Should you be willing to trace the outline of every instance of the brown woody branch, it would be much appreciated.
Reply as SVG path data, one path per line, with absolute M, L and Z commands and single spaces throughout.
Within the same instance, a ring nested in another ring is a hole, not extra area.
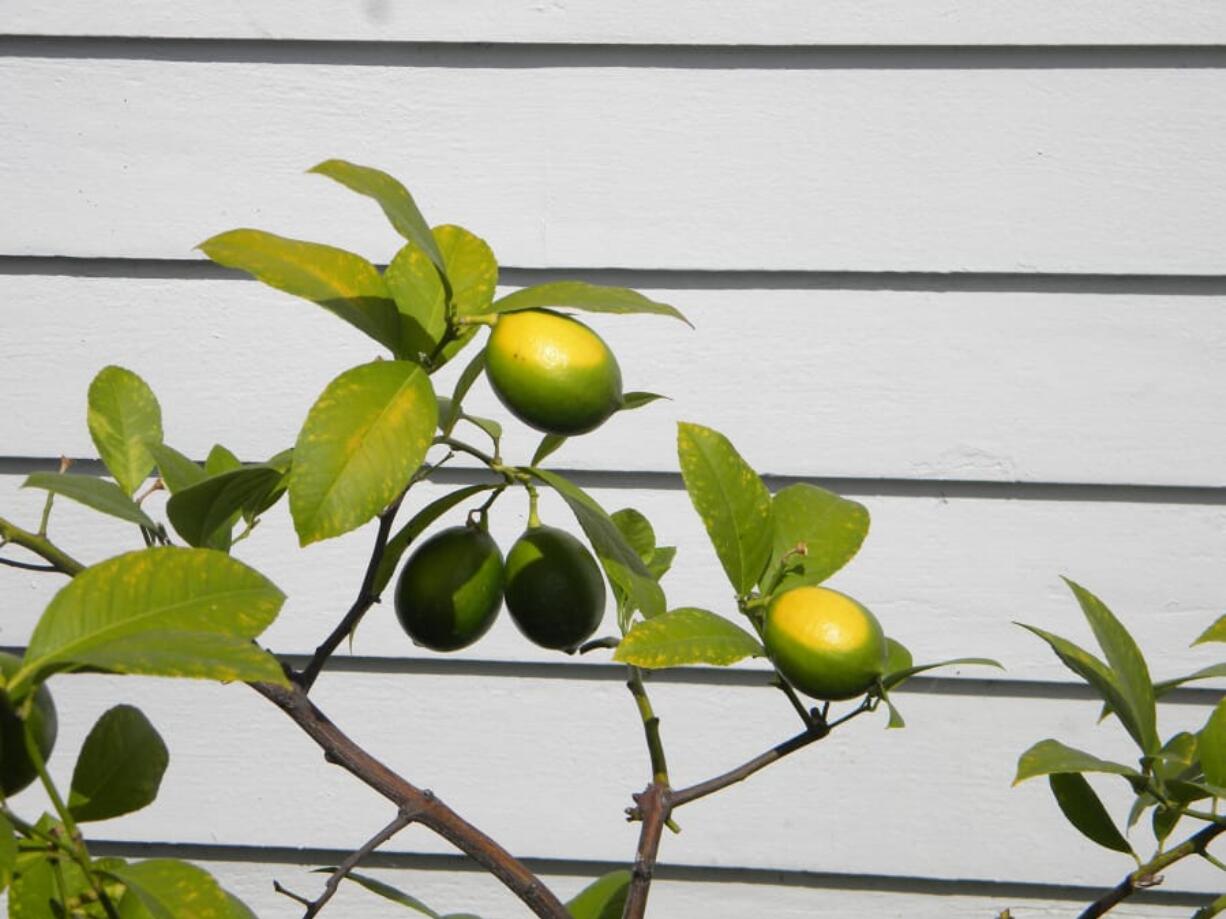
M 670 791 L 666 783 L 654 781 L 641 793 L 633 797 L 636 803 L 635 811 L 641 816 L 642 822 L 630 887 L 623 913 L 623 919 L 640 919 L 644 916 L 663 829 L 671 817 L 672 804 Z

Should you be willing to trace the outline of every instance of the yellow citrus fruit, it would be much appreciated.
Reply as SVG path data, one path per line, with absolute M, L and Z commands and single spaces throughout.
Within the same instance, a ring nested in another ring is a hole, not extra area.
M 395 611 L 401 626 L 415 643 L 435 651 L 453 651 L 470 645 L 487 632 L 494 622 L 501 604 L 504 579 L 503 559 L 496 543 L 485 530 L 475 526 L 456 526 L 439 531 L 420 545 L 408 559 L 398 579 L 395 594 Z
M 544 310 L 528 310 L 503 314 L 496 322 L 485 351 L 486 374 L 496 395 L 513 415 L 530 426 L 545 433 L 568 436 L 589 432 L 599 426 L 622 404 L 622 384 L 619 366 L 607 345 L 592 329 L 572 318 Z
M 853 599 L 837 591 L 818 586 L 802 586 L 783 592 L 772 601 L 767 612 L 763 637 L 767 652 L 781 674 L 798 690 L 819 700 L 841 700 L 853 698 L 866 692 L 884 672 L 887 647 L 886 639 L 880 623 L 870 611 Z
M 37 775 L 37 769 L 29 756 L 25 741 L 23 724 L 6 696 L 0 693 L 0 788 L 5 798 L 14 795 L 30 785 Z M 37 747 L 44 762 L 50 755 L 56 739 L 58 725 L 56 710 L 49 691 L 45 685 L 40 685 L 36 691 L 29 716 Z M 13 655 L 0 651 L 0 670 L 7 679 L 20 670 L 21 660 Z
M 509 613 L 525 637 L 543 647 L 571 651 L 594 633 L 604 615 L 606 598 L 604 582 L 597 564 L 591 554 L 577 538 L 562 529 L 540 525 L 527 529 L 507 554 L 505 599 Z

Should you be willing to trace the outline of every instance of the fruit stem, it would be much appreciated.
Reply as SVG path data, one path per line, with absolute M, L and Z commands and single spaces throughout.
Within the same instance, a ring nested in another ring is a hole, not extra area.
M 645 688 L 639 668 L 629 665 L 628 672 L 627 686 L 634 698 L 642 721 L 650 758 L 654 782 L 667 788 L 669 784 L 667 765 L 659 728 L 659 719 L 655 714 L 650 700 Z
M 459 316 L 455 317 L 454 321 L 457 326 L 483 325 L 493 327 L 497 322 L 500 315 L 496 313 Z
M 525 482 L 523 486 L 527 490 L 529 499 L 529 509 L 527 527 L 529 529 L 539 528 L 542 524 L 538 512 L 538 508 L 539 494 L 535 486 Z

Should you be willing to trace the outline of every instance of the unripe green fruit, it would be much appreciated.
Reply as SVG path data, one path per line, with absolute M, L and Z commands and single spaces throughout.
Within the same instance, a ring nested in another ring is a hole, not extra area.
M 6 798 L 16 794 L 31 784 L 38 774 L 25 744 L 24 726 L 5 695 L 0 694 L 0 789 Z M 40 685 L 36 691 L 29 717 L 37 747 L 44 762 L 50 756 L 57 734 L 57 713 L 50 693 L 45 685 Z M 21 659 L 0 651 L 0 671 L 9 679 L 20 669 Z
M 535 526 L 528 529 L 513 546 L 507 557 L 505 598 L 509 612 L 522 633 L 533 642 L 549 649 L 572 650 L 594 633 L 603 618 L 606 598 L 604 582 L 598 565 L 584 545 L 567 531 L 547 526 Z
M 423 542 L 412 554 L 401 571 L 395 590 L 395 611 L 401 626 L 416 644 L 437 651 L 453 651 L 470 645 L 487 632 L 494 622 L 501 604 L 504 579 L 503 559 L 496 543 L 485 530 L 474 526 L 457 526 L 440 531 Z

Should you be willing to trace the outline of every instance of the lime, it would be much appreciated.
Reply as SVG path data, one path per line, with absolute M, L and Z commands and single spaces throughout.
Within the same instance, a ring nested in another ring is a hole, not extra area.
M 5 797 L 12 796 L 30 785 L 37 775 L 35 764 L 30 758 L 25 744 L 24 725 L 5 695 L 0 694 L 0 789 Z M 37 747 L 44 762 L 50 756 L 57 734 L 57 714 L 50 692 L 44 684 L 35 691 L 34 703 L 30 710 L 30 718 Z M 21 667 L 21 658 L 0 651 L 0 670 L 6 678 L 13 676 Z
M 603 618 L 606 598 L 605 587 L 599 567 L 589 551 L 577 538 L 564 530 L 539 524 L 526 530 L 507 555 L 507 579 L 505 595 L 508 611 L 523 634 L 534 643 L 550 649 L 572 650 L 594 633 Z

